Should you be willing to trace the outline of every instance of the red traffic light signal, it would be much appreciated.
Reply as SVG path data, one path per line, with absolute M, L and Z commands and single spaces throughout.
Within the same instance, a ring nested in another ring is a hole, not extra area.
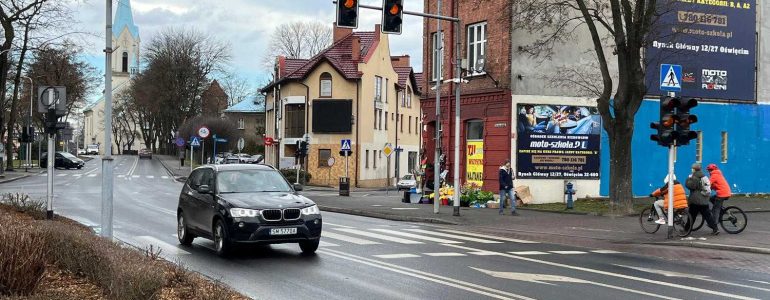
M 677 121 L 676 132 L 678 133 L 677 142 L 678 145 L 688 145 L 690 140 L 698 138 L 698 133 L 690 130 L 691 124 L 698 122 L 698 119 L 696 115 L 690 114 L 690 109 L 698 105 L 698 100 L 694 98 L 690 98 L 681 100 L 677 109 Z
M 676 131 L 676 126 L 680 119 L 676 114 L 676 110 L 681 104 L 680 98 L 670 97 L 663 97 L 660 102 L 659 121 L 658 123 L 652 123 L 651 128 L 657 130 L 657 134 L 651 135 L 651 140 L 656 141 L 659 145 L 667 147 L 671 146 L 679 138 L 679 132 Z
M 337 27 L 350 28 L 357 28 L 357 21 L 359 9 L 359 5 L 358 0 L 337 0 L 337 16 L 336 23 Z
M 403 19 L 403 0 L 383 0 L 382 27 L 381 31 L 384 33 L 393 34 L 401 34 Z

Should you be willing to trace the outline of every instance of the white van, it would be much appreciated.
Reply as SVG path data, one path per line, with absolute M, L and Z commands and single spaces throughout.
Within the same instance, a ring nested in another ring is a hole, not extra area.
M 86 154 L 91 155 L 98 155 L 99 153 L 99 145 L 95 144 L 90 144 L 92 145 L 88 145 L 86 150 Z

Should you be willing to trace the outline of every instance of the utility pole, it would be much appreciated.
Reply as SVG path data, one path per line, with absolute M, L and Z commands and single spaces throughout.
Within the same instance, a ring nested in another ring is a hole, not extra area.
M 30 98 L 29 113 L 28 118 L 26 123 L 26 127 L 24 130 L 28 132 L 28 138 L 26 156 L 26 163 L 25 172 L 31 167 L 31 159 L 32 143 L 31 138 L 34 134 L 34 132 L 29 130 L 32 126 L 32 116 L 34 88 L 32 79 L 27 76 L 20 76 L 30 81 Z
M 455 100 L 455 127 L 454 131 L 455 135 L 454 156 L 454 187 L 455 189 L 453 197 L 453 216 L 460 216 L 460 194 L 461 190 L 460 183 L 460 124 L 461 120 L 460 109 L 460 86 L 462 82 L 460 49 L 461 47 L 461 35 L 462 25 L 459 21 L 455 23 L 456 27 L 456 44 L 455 51 L 456 65 Z M 458 7 L 457 11 L 459 15 L 459 5 L 455 3 Z
M 443 34 L 441 31 L 441 21 L 437 19 L 436 22 L 437 29 L 436 34 L 437 46 L 434 50 L 436 58 L 436 64 L 437 74 L 433 74 L 436 78 L 435 122 L 436 122 L 434 140 L 435 138 L 434 161 L 434 186 L 433 190 L 434 194 L 434 213 L 439 214 L 440 196 L 440 165 L 441 129 L 440 123 L 441 121 L 440 101 L 441 91 L 442 70 L 443 58 Z M 441 0 L 437 0 L 437 14 L 441 14 Z
M 56 129 L 50 128 L 46 130 L 48 135 L 47 160 L 46 162 L 47 166 L 47 205 L 46 218 L 50 220 L 53 219 L 53 190 L 54 178 L 55 156 L 55 145 Z M 48 91 L 48 98 L 53 105 L 53 109 L 49 107 L 47 117 L 49 121 L 55 124 L 48 124 L 49 126 L 54 127 L 57 120 L 56 113 L 56 103 L 54 100 L 54 89 L 50 88 Z
M 112 122 L 112 55 L 113 51 L 112 46 L 112 0 L 106 0 L 106 5 L 105 66 L 105 88 L 104 92 L 105 104 L 105 138 L 104 142 L 105 148 L 105 152 L 102 161 L 102 196 L 101 219 L 101 236 L 107 238 L 112 239 L 113 204 L 113 161 L 111 144 Z

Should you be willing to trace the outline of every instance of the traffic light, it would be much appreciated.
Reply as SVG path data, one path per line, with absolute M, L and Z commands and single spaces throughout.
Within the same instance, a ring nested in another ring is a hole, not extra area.
M 689 98 L 682 100 L 677 110 L 677 124 L 676 128 L 677 134 L 677 145 L 689 145 L 690 140 L 698 138 L 698 132 L 690 130 L 690 125 L 698 121 L 697 115 L 690 114 L 690 109 L 698 105 L 698 100 L 694 98 Z
M 660 118 L 658 123 L 651 123 L 651 128 L 657 130 L 657 134 L 651 135 L 651 140 L 655 141 L 662 146 L 668 147 L 674 144 L 678 137 L 678 132 L 674 129 L 677 122 L 676 110 L 680 105 L 680 99 L 672 97 L 663 97 L 660 102 Z
M 308 143 L 304 141 L 301 141 L 300 144 L 300 153 L 301 157 L 307 157 L 308 153 Z
M 401 34 L 402 25 L 403 19 L 403 0 L 383 0 L 382 29 L 382 33 L 395 34 Z
M 350 28 L 357 28 L 357 22 L 359 6 L 358 0 L 337 0 L 337 27 Z

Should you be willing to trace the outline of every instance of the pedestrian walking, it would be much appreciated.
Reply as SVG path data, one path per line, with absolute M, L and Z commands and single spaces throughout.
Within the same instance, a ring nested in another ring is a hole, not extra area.
M 709 199 L 711 195 L 711 187 L 710 180 L 702 171 L 702 166 L 698 163 L 694 163 L 691 168 L 692 172 L 686 181 L 685 185 L 690 190 L 690 194 L 688 198 L 688 203 L 692 221 L 694 221 L 698 214 L 701 214 L 702 218 L 707 222 L 708 227 L 712 229 L 712 234 L 715 235 L 719 234 L 716 221 L 709 207 Z
M 722 207 L 724 201 L 728 200 L 731 196 L 731 189 L 722 172 L 716 165 L 712 163 L 707 166 L 708 171 L 710 176 L 711 190 L 715 192 L 713 196 L 711 196 L 710 200 L 713 206 L 712 210 L 712 214 L 715 220 L 719 222 Z
M 510 160 L 506 160 L 500 168 L 499 173 L 500 199 L 499 214 L 504 214 L 505 200 L 507 196 L 511 201 L 511 214 L 517 217 L 518 213 L 516 211 L 516 201 L 513 190 L 514 186 L 513 181 L 513 177 Z

